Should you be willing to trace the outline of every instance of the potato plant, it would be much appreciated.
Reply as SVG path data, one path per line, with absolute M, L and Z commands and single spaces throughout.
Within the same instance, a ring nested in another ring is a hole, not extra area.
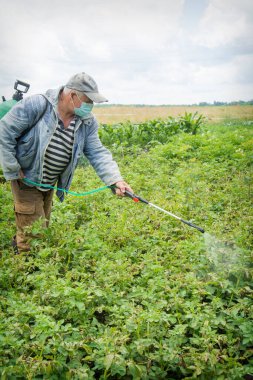
M 109 190 L 83 198 L 69 196 L 62 205 L 55 199 L 50 228 L 42 231 L 39 221 L 31 229 L 34 236 L 31 242 L 32 252 L 28 255 L 15 256 L 10 247 L 10 241 L 15 232 L 13 209 L 9 183 L 2 181 L 0 188 L 1 215 L 0 220 L 1 263 L 0 270 L 0 379 L 145 379 L 218 379 L 250 379 L 253 375 L 252 239 L 253 235 L 252 224 L 252 151 L 253 135 L 251 126 L 239 122 L 230 125 L 202 126 L 197 134 L 182 132 L 170 135 L 166 142 L 161 141 L 146 148 L 141 135 L 139 145 L 137 138 L 133 147 L 125 140 L 125 148 L 115 143 L 114 131 L 109 131 L 105 139 L 117 159 L 123 174 L 136 193 L 170 211 L 205 228 L 205 235 L 141 203 L 134 203 L 128 198 L 117 199 Z M 92 169 L 86 166 L 78 168 L 72 190 L 81 192 L 102 186 Z

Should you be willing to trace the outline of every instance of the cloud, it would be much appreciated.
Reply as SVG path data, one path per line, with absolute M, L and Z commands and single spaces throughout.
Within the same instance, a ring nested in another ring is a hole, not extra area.
M 92 75 L 98 83 L 100 89 L 112 103 L 180 103 L 206 101 L 211 101 L 215 99 L 231 100 L 231 93 L 235 99 L 251 97 L 249 85 L 252 81 L 252 63 L 253 45 L 251 41 L 253 5 L 251 1 L 243 0 L 201 0 L 128 0 L 89 1 L 85 0 L 46 0 L 42 2 L 13 0 L 8 2 L 0 0 L 1 11 L 0 20 L 0 43 L 1 55 L 0 68 L 1 72 L 0 83 L 1 94 L 11 97 L 13 91 L 12 87 L 16 78 L 29 82 L 31 86 L 30 93 L 44 92 L 47 88 L 55 88 L 64 83 L 76 72 L 85 71 Z
M 253 47 L 252 40 L 249 36 L 253 33 L 253 5 L 251 0 L 240 0 L 242 1 L 234 0 L 211 0 L 199 25 L 197 32 L 193 38 L 194 42 L 209 48 L 213 48 L 221 46 L 240 44 L 238 43 L 243 41 L 243 45 L 247 46 L 249 44 Z

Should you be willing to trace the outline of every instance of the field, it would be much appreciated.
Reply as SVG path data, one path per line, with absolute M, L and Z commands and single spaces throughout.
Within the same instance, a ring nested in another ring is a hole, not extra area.
M 0 288 L 0 379 L 100 379 L 145 380 L 152 379 L 249 380 L 253 378 L 253 267 L 252 263 L 253 233 L 252 197 L 253 193 L 253 131 L 252 127 L 253 107 L 229 108 L 224 120 L 217 121 L 223 111 L 211 108 L 206 114 L 201 106 L 202 113 L 209 118 L 207 123 L 188 114 L 195 109 L 161 110 L 176 118 L 143 122 L 148 119 L 165 116 L 153 110 L 128 110 L 134 114 L 133 122 L 119 123 L 125 118 L 116 114 L 109 117 L 117 126 L 102 126 L 100 132 L 101 138 L 114 154 L 124 176 L 136 193 L 163 208 L 204 228 L 204 234 L 142 203 L 135 203 L 129 198 L 116 198 L 109 189 L 86 197 L 68 196 L 62 205 L 55 198 L 50 229 L 42 230 L 39 222 L 30 229 L 34 237 L 31 242 L 32 252 L 28 255 L 15 256 L 8 245 L 15 232 L 12 200 L 9 183 L 0 182 L 0 239 L 1 245 Z M 102 187 L 101 183 L 85 160 L 77 170 L 71 190 L 81 192 Z M 108 123 L 104 108 L 95 109 L 100 123 Z M 114 111 L 108 107 L 106 113 Z
M 175 117 L 179 115 L 183 115 L 186 111 L 188 113 L 193 113 L 197 112 L 204 115 L 209 123 L 218 123 L 225 120 L 228 121 L 237 119 L 244 120 L 253 120 L 253 106 L 241 106 L 237 105 L 237 106 L 168 106 L 145 106 L 141 107 L 133 106 L 100 106 L 94 108 L 94 113 L 101 123 L 115 123 L 129 120 L 134 123 L 147 121 L 152 119 L 163 118 L 163 119 L 169 116 Z

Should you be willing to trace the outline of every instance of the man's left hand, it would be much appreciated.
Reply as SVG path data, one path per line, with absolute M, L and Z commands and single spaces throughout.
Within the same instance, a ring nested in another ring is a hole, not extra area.
M 127 190 L 133 193 L 133 190 L 131 188 L 126 182 L 122 181 L 119 181 L 114 184 L 116 187 L 115 189 L 116 195 L 120 196 L 124 196 L 125 190 Z

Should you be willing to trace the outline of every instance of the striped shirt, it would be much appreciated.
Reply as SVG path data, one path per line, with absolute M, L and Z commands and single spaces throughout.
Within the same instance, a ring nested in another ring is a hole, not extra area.
M 71 159 L 74 140 L 74 134 L 76 121 L 76 117 L 70 122 L 69 127 L 65 129 L 61 121 L 59 119 L 57 127 L 46 149 L 44 158 L 42 184 L 54 186 L 57 181 L 59 177 L 64 171 L 69 163 Z M 41 191 L 47 191 L 51 189 L 42 187 L 37 187 Z

